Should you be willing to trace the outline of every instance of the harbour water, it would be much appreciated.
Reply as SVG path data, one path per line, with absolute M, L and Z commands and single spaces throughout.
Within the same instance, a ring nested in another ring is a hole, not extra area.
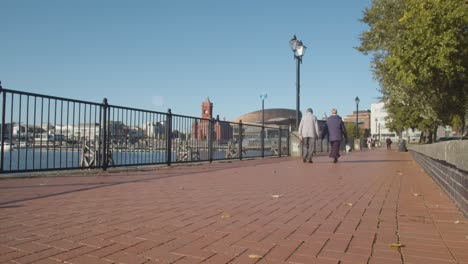
M 4 152 L 3 167 L 3 172 L 30 170 L 63 169 L 81 168 L 81 152 L 77 149 L 47 149 L 31 148 L 29 149 L 15 149 Z M 166 150 L 136 151 L 131 151 L 121 150 L 112 152 L 112 160 L 115 166 L 128 166 L 146 164 L 163 164 L 167 163 Z M 221 160 L 226 159 L 226 154 L 225 150 L 213 150 L 213 160 Z M 244 158 L 253 157 L 257 157 L 261 156 L 261 150 L 250 150 L 243 154 Z M 208 160 L 208 151 L 199 151 L 199 161 Z M 172 151 L 171 163 L 178 162 L 175 151 Z M 269 151 L 265 151 L 264 155 L 269 157 L 273 154 Z

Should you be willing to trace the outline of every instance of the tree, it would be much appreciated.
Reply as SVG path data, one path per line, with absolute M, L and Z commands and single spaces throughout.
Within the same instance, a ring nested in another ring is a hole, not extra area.
M 345 127 L 347 134 L 348 139 L 350 139 L 357 138 L 356 133 L 356 123 L 352 122 L 345 122 Z M 360 126 L 359 129 L 359 135 L 361 139 L 364 138 L 364 128 L 363 130 Z
M 452 121 L 464 121 L 468 106 L 468 84 L 466 80 L 468 75 L 468 11 L 466 3 L 462 0 L 372 0 L 372 6 L 364 11 L 363 22 L 369 25 L 370 29 L 361 34 L 361 46 L 356 49 L 366 54 L 374 55 L 371 64 L 374 76 L 380 82 L 381 99 L 385 102 L 390 121 L 389 127 L 398 133 L 409 128 L 417 128 L 423 131 L 430 132 L 439 125 L 444 124 L 456 125 Z

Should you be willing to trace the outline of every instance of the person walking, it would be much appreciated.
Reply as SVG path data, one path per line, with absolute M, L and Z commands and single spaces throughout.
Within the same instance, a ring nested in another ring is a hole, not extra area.
M 335 164 L 340 156 L 339 152 L 342 136 L 347 144 L 347 132 L 341 117 L 337 113 L 337 109 L 333 108 L 331 111 L 331 116 L 327 120 L 327 121 L 324 133 L 322 133 L 322 140 L 328 134 L 328 139 L 331 145 L 331 150 L 329 154 L 330 159 L 332 157 Z
M 367 141 L 368 149 L 371 150 L 372 149 L 373 139 L 370 135 L 367 139 Z
M 312 159 L 314 148 L 315 139 L 319 137 L 319 130 L 318 123 L 317 119 L 315 115 L 313 115 L 313 110 L 310 108 L 308 108 L 305 115 L 302 119 L 300 123 L 298 131 L 299 133 L 299 137 L 302 142 L 303 156 L 303 162 L 313 163 Z
M 387 137 L 386 141 L 387 149 L 387 150 L 391 150 L 392 139 L 391 141 L 390 137 Z

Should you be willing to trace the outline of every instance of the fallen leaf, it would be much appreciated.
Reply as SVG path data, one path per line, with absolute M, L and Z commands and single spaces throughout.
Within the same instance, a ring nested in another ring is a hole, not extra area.
M 273 194 L 272 197 L 275 198 L 280 198 L 284 196 L 280 194 L 279 194 Z
M 345 205 L 350 206 L 350 207 L 353 206 L 353 203 L 345 203 Z
M 461 222 L 458 220 L 453 222 L 456 224 L 459 224 Z
M 223 213 L 221 216 L 221 218 L 226 219 L 226 218 L 230 218 L 231 216 L 231 215 L 227 213 Z
M 260 259 L 264 257 L 259 255 L 254 254 L 250 254 L 249 257 L 251 259 Z
M 396 173 L 399 175 L 403 175 L 403 173 L 399 171 Z
M 401 247 L 405 247 L 405 245 L 398 243 L 394 243 L 389 245 L 392 247 L 401 248 Z
M 413 193 L 414 196 L 419 196 L 421 195 L 417 193 Z

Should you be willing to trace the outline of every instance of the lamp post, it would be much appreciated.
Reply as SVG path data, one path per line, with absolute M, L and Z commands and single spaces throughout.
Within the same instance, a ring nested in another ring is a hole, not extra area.
M 374 133 L 377 137 L 377 132 L 378 120 L 379 119 L 375 118 L 375 133 Z
M 379 141 L 381 141 L 381 124 L 379 124 L 378 129 L 378 133 Z
M 267 93 L 263 93 L 265 94 L 261 94 L 260 97 L 262 101 L 262 123 L 261 140 L 262 158 L 264 157 L 264 141 L 265 137 L 264 124 L 264 102 L 267 97 Z
M 359 109 L 358 107 L 360 100 L 358 96 L 357 95 L 355 99 L 356 105 L 356 136 L 359 140 L 359 130 L 358 121 Z
M 306 48 L 300 40 L 297 40 L 296 35 L 294 35 L 292 39 L 289 42 L 295 58 L 297 62 L 296 67 L 296 129 L 298 129 L 299 123 L 299 119 L 300 99 L 300 65 L 302 62 L 302 56 L 304 55 Z

